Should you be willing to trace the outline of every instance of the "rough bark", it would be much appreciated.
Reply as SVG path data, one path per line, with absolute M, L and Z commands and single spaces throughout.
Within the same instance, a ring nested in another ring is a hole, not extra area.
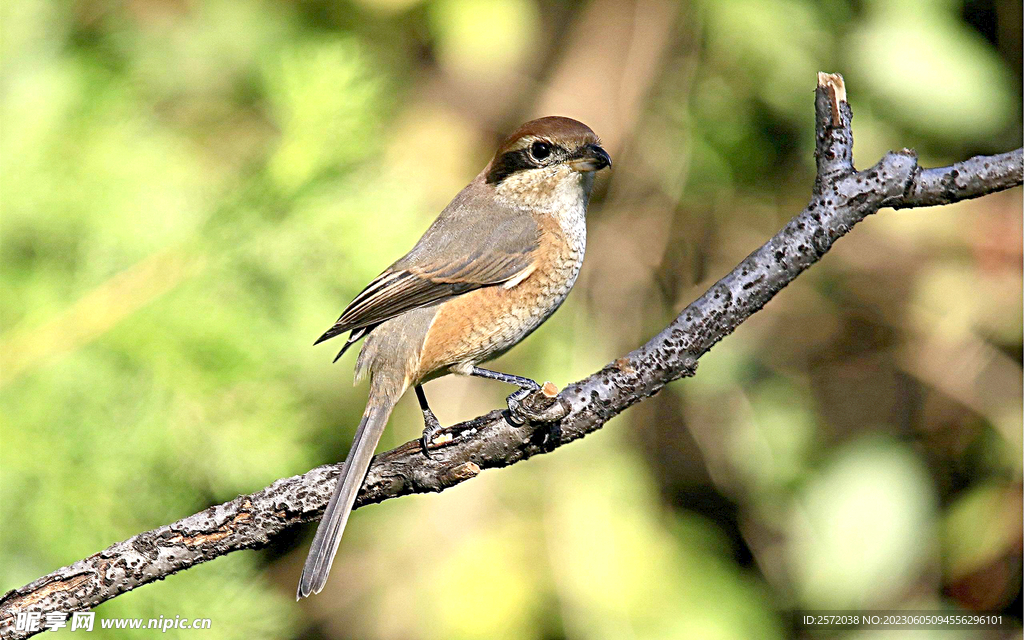
M 638 348 L 550 398 L 539 392 L 526 401 L 537 404 L 563 402 L 569 411 L 556 430 L 545 424 L 511 425 L 499 410 L 446 429 L 454 438 L 426 459 L 415 440 L 375 457 L 357 502 L 357 507 L 412 493 L 438 492 L 478 475 L 482 469 L 507 466 L 582 438 L 631 405 L 653 395 L 669 382 L 695 374 L 698 359 L 759 309 L 824 254 L 857 223 L 884 207 L 903 208 L 948 204 L 1021 185 L 1024 166 L 1021 149 L 995 156 L 972 158 L 949 167 L 921 170 L 913 150 L 890 152 L 872 167 L 858 172 L 853 167 L 851 113 L 841 76 L 820 73 L 815 101 L 817 175 L 809 205 L 776 234 L 686 308 L 665 329 Z M 303 475 L 278 480 L 266 488 L 136 536 L 6 593 L 0 600 L 0 636 L 21 639 L 33 633 L 14 631 L 17 613 L 85 610 L 140 586 L 236 550 L 259 548 L 287 528 L 318 519 L 333 490 L 341 463 L 319 467 Z

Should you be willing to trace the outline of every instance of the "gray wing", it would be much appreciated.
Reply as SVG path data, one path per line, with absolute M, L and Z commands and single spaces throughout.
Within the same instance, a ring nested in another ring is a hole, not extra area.
M 513 279 L 530 269 L 539 240 L 539 229 L 531 214 L 495 204 L 485 191 L 491 187 L 475 180 L 444 210 L 410 252 L 393 264 L 370 283 L 348 306 L 333 326 L 318 339 L 318 343 L 350 330 L 354 331 L 350 343 L 360 338 L 373 326 L 413 309 L 428 306 L 482 287 L 498 285 Z M 487 201 L 487 206 L 473 205 Z

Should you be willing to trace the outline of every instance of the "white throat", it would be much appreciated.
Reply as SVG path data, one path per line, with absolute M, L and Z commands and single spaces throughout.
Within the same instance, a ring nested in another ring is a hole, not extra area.
M 505 204 L 529 211 L 535 215 L 548 215 L 555 218 L 562 229 L 571 252 L 582 262 L 586 244 L 586 212 L 595 177 L 594 172 L 578 172 L 565 165 L 547 167 L 519 172 L 509 176 L 496 186 L 496 197 Z M 570 278 L 575 280 L 579 264 Z
M 520 171 L 507 177 L 496 186 L 496 195 L 505 204 L 537 213 L 544 213 L 559 216 L 570 210 L 578 210 L 580 216 L 585 213 L 594 181 L 594 172 L 580 173 L 565 165 L 554 166 Z

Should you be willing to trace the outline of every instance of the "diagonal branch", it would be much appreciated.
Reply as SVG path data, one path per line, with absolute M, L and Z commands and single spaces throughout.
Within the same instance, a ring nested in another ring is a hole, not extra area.
M 818 260 L 856 224 L 882 207 L 905 208 L 952 203 L 1021 185 L 1024 166 L 1021 149 L 991 157 L 976 157 L 949 167 L 921 170 L 913 150 L 890 152 L 871 168 L 855 172 L 852 159 L 851 111 L 840 75 L 819 74 L 815 103 L 817 176 L 809 206 L 686 309 L 668 326 L 644 345 L 582 380 L 571 384 L 552 400 L 538 392 L 526 400 L 537 404 L 562 402 L 570 409 L 556 434 L 544 424 L 511 425 L 499 410 L 447 429 L 454 439 L 425 459 L 416 440 L 376 456 L 357 501 L 357 507 L 412 493 L 438 492 L 473 477 L 483 469 L 507 466 L 584 437 L 630 406 L 657 393 L 666 383 L 695 374 L 698 359 Z M 5 594 L 0 600 L 0 636 L 24 639 L 35 632 L 15 629 L 17 614 L 29 612 L 69 612 L 91 608 L 132 589 L 236 550 L 259 548 L 287 528 L 319 518 L 334 488 L 341 464 L 323 465 L 303 475 L 282 479 L 260 491 L 205 510 L 174 523 L 135 536 Z

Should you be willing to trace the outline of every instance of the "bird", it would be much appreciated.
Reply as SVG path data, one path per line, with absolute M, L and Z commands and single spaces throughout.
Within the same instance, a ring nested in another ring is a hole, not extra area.
M 430 447 L 441 426 L 428 405 L 422 384 L 449 373 L 492 379 L 520 387 L 508 397 L 509 419 L 520 425 L 529 419 L 544 421 L 520 403 L 540 386 L 532 379 L 482 368 L 478 365 L 494 359 L 524 339 L 557 310 L 573 287 L 582 265 L 586 243 L 586 214 L 596 172 L 612 164 L 593 129 L 569 117 L 549 116 L 527 122 L 505 138 L 483 170 L 448 204 L 411 250 L 370 282 L 315 344 L 349 333 L 336 361 L 356 342 L 364 340 L 356 364 L 355 380 L 370 377 L 367 404 L 334 491 L 316 532 L 298 584 L 297 600 L 323 590 L 349 516 L 376 447 L 395 404 L 411 386 L 415 391 L 425 423 L 420 446 L 429 458 Z

